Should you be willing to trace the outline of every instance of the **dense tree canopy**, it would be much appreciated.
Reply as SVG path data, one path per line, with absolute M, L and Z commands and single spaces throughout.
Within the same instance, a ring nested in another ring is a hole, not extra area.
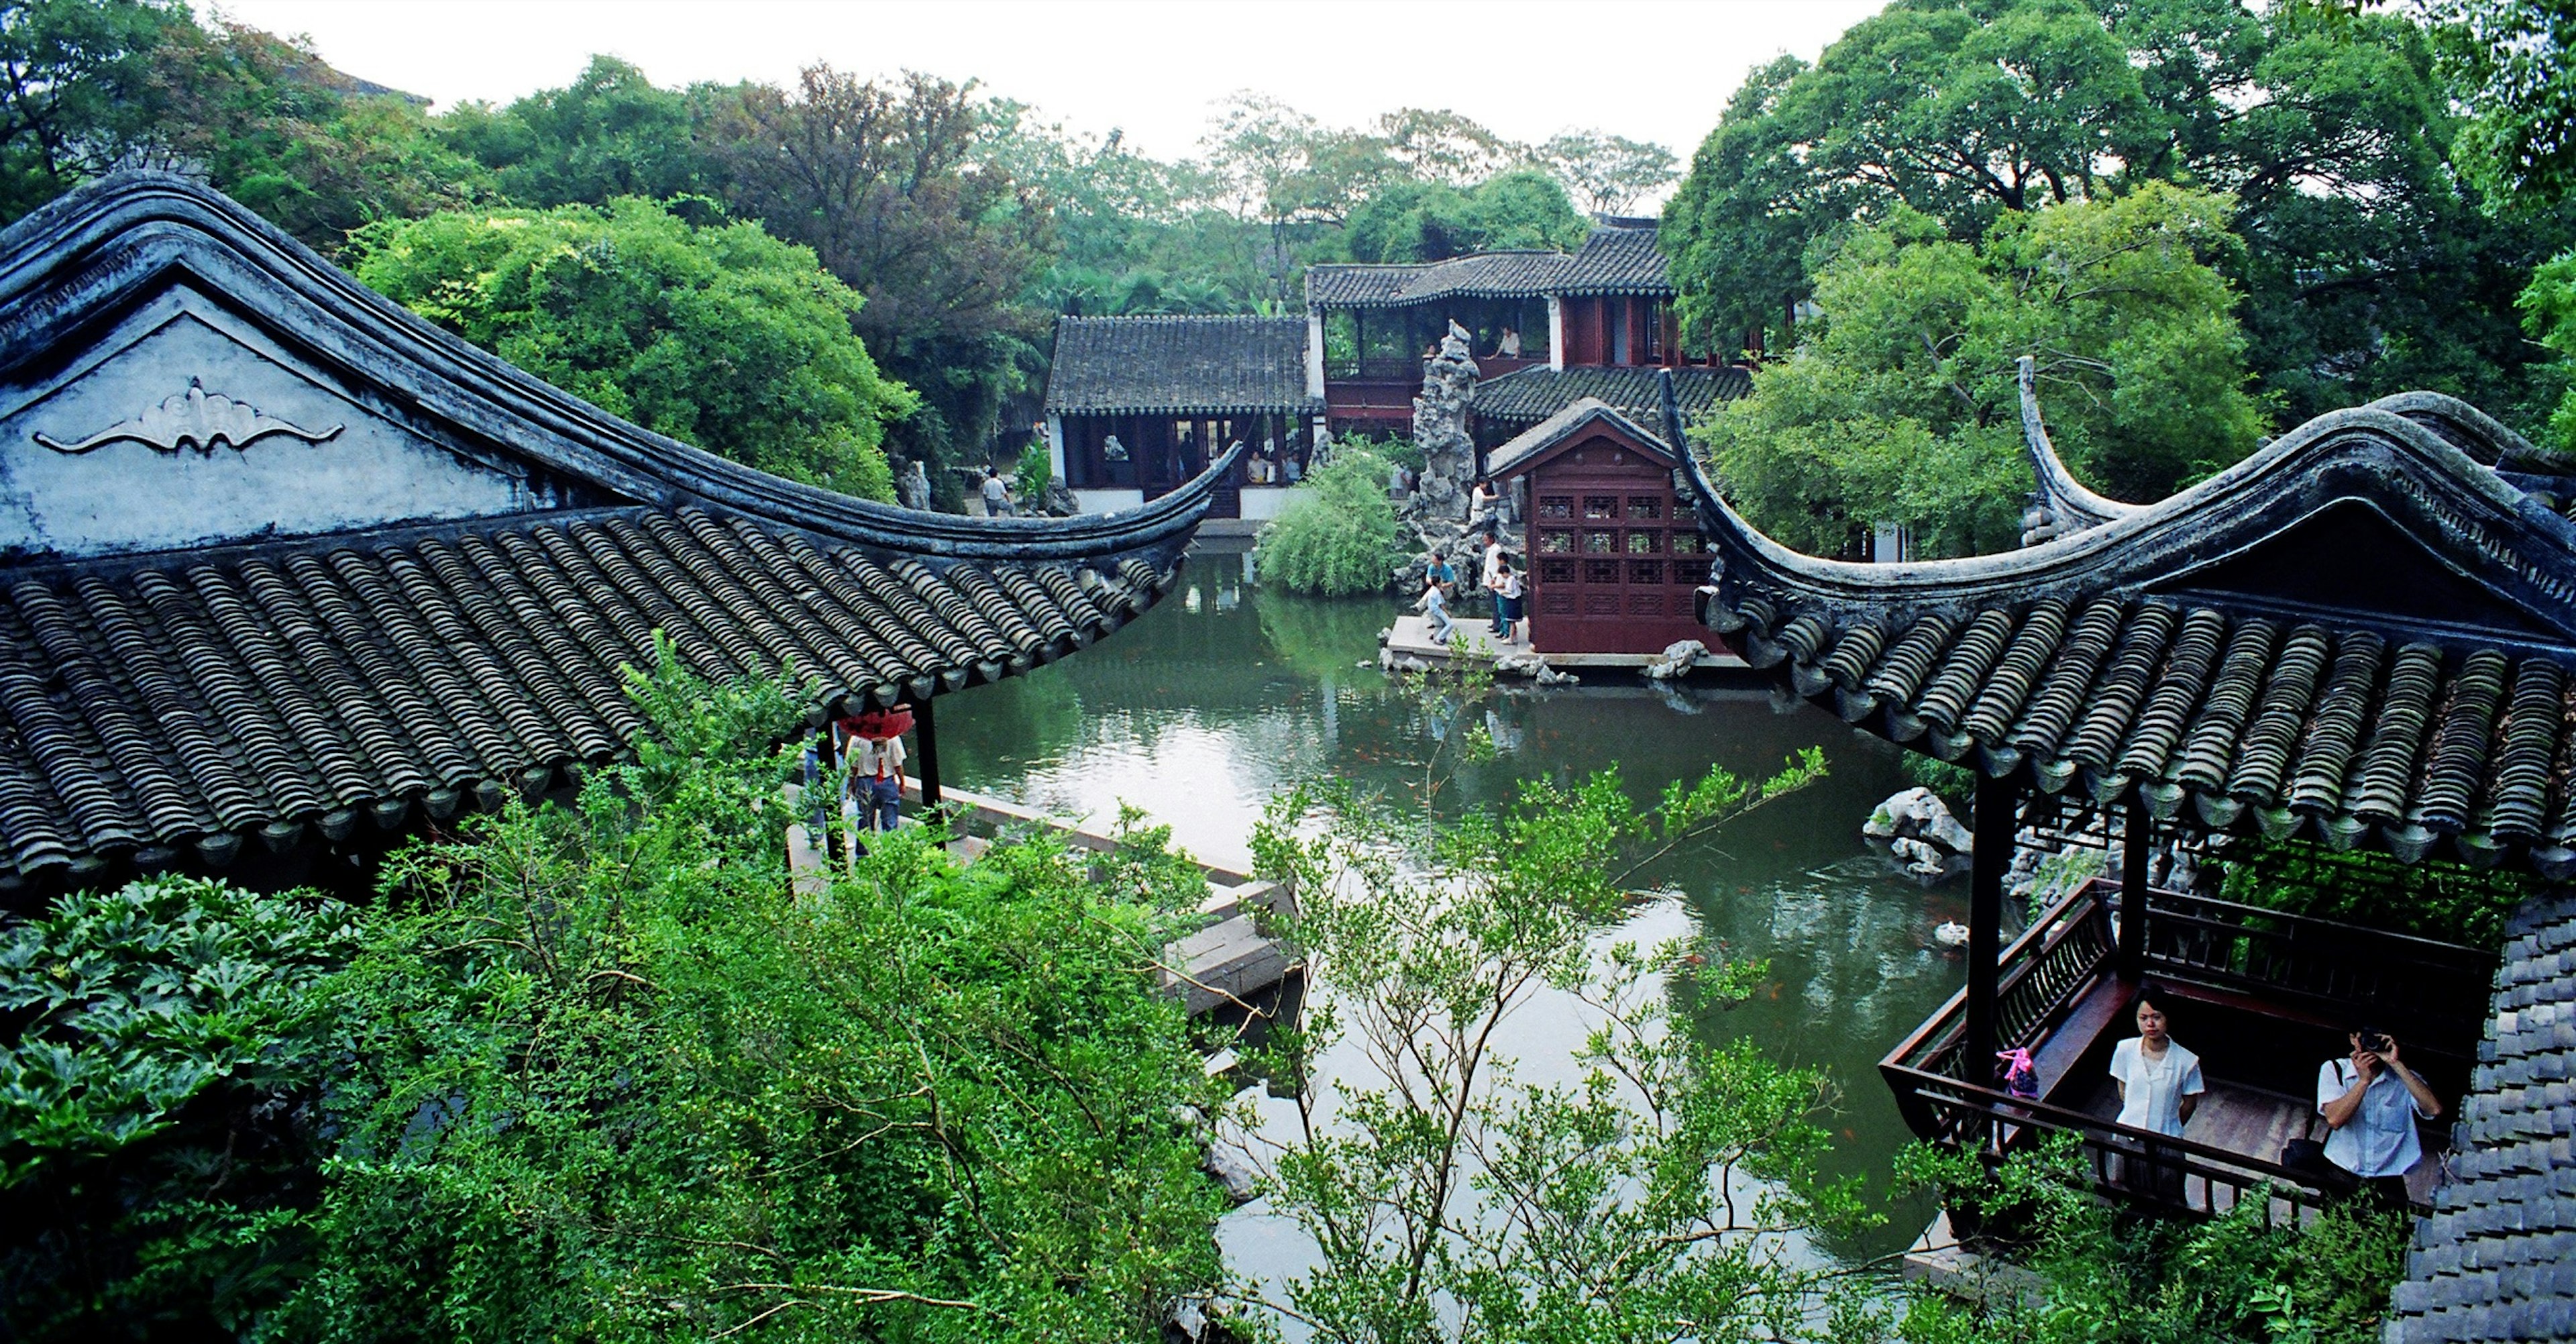
M 733 91 L 707 86 L 684 91 L 659 89 L 636 66 L 601 55 L 569 86 L 531 94 L 498 111 L 480 103 L 462 105 L 439 120 L 438 133 L 443 140 L 490 172 L 493 188 L 512 203 L 542 208 L 571 203 L 597 203 L 625 195 L 659 199 L 718 190 L 701 138 L 705 125 Z
M 1571 250 L 1581 244 L 1590 227 L 1555 180 L 1536 170 L 1524 169 L 1507 173 L 1465 190 L 1437 183 L 1409 182 L 1386 187 L 1352 214 L 1343 240 L 1351 260 L 1366 262 L 1429 262 L 1480 251 L 1515 249 Z
M 1927 554 L 1966 554 L 2012 546 L 2030 478 L 2022 454 L 2015 361 L 2033 356 L 2054 442 L 2079 472 L 2116 494 L 2149 499 L 2245 454 L 2263 426 L 2260 407 L 2246 391 L 2245 342 L 2232 313 L 2236 296 L 2222 272 L 2242 246 L 2226 229 L 2227 200 L 2152 183 L 2120 197 L 2001 214 L 1976 244 L 1952 241 L 1929 216 L 1901 209 L 1887 224 L 1851 235 L 1816 277 L 1816 318 L 1791 358 L 1760 373 L 1755 396 L 1732 404 L 1705 431 L 1724 487 L 1757 524 L 1788 543 L 1831 555 L 1878 522 L 1904 523 Z
M 2510 322 L 2511 300 L 2537 264 L 2576 237 L 2576 220 L 2563 212 L 2493 213 L 2453 162 L 2457 129 L 2434 59 L 2437 36 L 2402 14 L 2289 3 L 2258 11 L 2224 0 L 1904 0 L 1852 29 L 1811 67 L 1786 57 L 1756 72 L 1727 108 L 1666 215 L 1665 235 L 1692 340 L 1720 349 L 1781 322 L 1785 302 L 1809 296 L 1835 236 L 1907 207 L 1932 217 L 1953 240 L 1976 239 L 2000 213 L 2119 193 L 2158 179 L 2223 191 L 2235 201 L 2228 227 L 2248 244 L 2230 260 L 2257 380 L 2280 423 L 2413 386 L 2452 391 L 2528 427 L 2537 422 L 2532 349 Z
M 2525 193 L 2555 201 L 2576 186 L 2576 9 L 2559 0 L 2431 0 L 2426 9 L 2451 27 L 2453 64 L 2476 121 L 2465 137 L 2465 162 L 2489 194 Z
M 347 229 L 381 218 L 417 215 L 475 194 L 476 166 L 429 138 L 427 117 L 412 100 L 341 76 L 304 49 L 260 31 L 226 24 L 199 26 L 184 5 L 166 0 L 39 0 L 0 9 L 0 13 L 0 218 L 13 218 L 99 173 L 124 166 L 194 170 L 307 243 L 334 252 Z
M 985 153 L 986 112 L 973 88 L 915 74 L 894 85 L 865 81 L 819 64 L 804 70 L 795 89 L 750 85 L 713 127 L 714 151 L 733 211 L 761 221 L 775 235 L 811 247 L 826 269 L 866 298 L 854 327 L 889 371 L 922 392 L 922 410 L 895 432 L 900 449 L 937 465 L 957 464 L 996 434 L 1002 399 L 1031 385 L 1043 366 L 1036 344 L 1046 332 L 1046 314 L 1028 304 L 1052 238 L 1043 200 Z
M 753 223 L 693 227 L 652 201 L 625 197 L 604 207 L 446 212 L 415 222 L 372 225 L 351 240 L 359 279 L 530 372 L 650 428 L 783 475 L 878 500 L 892 500 L 892 478 L 881 446 L 886 426 L 911 411 L 912 392 L 882 375 L 850 327 L 861 297 L 817 267 L 811 251 L 773 238 Z

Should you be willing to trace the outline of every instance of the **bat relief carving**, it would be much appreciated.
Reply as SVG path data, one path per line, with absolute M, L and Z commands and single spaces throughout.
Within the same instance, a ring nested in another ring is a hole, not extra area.
M 283 434 L 312 444 L 332 439 L 346 427 L 338 423 L 318 432 L 264 414 L 251 405 L 203 389 L 200 379 L 192 379 L 190 388 L 133 417 L 100 430 L 78 441 L 64 442 L 40 432 L 31 436 L 41 446 L 67 454 L 82 454 L 111 443 L 125 441 L 141 443 L 163 453 L 174 454 L 187 447 L 209 456 L 220 443 L 239 451 L 264 438 Z

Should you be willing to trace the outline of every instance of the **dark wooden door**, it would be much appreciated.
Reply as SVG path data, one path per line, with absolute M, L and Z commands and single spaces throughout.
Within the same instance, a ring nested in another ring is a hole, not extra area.
M 1702 638 L 1691 609 L 1694 589 L 1707 578 L 1696 521 L 1674 492 L 1670 467 L 1637 450 L 1598 439 L 1539 467 L 1532 475 L 1531 642 L 1539 651 L 1573 653 L 1653 653 L 1679 640 Z

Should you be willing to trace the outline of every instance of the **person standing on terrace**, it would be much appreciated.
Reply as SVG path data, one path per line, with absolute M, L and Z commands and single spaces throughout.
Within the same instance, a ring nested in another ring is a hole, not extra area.
M 2421 1077 L 2400 1061 L 2398 1044 L 2384 1032 L 2365 1025 L 2347 1034 L 2352 1054 L 2321 1064 L 2317 1085 L 2318 1111 L 2331 1130 L 2324 1144 L 2324 1158 L 2360 1180 L 2363 1188 L 2396 1208 L 2409 1202 L 2404 1177 L 2423 1156 L 2416 1121 L 2437 1119 L 2442 1113 L 2441 1104 Z
M 2110 1067 L 2121 1101 L 2117 1123 L 2168 1137 L 2180 1137 L 2206 1088 L 2198 1055 L 2170 1039 L 2168 1017 L 2157 990 L 2142 990 L 2133 1002 L 2138 1036 L 2117 1044 Z M 2134 1189 L 2159 1193 L 2179 1203 L 2183 1173 L 2179 1157 L 2150 1143 L 2142 1170 L 2125 1174 L 2124 1184 Z

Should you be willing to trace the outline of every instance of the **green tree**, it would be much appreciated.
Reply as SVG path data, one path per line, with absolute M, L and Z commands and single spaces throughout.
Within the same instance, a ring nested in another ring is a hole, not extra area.
M 1050 251 L 1052 227 L 1046 203 L 990 156 L 992 117 L 977 89 L 914 73 L 893 84 L 863 81 L 820 64 L 805 69 L 794 90 L 752 85 L 709 131 L 730 207 L 780 237 L 811 248 L 825 269 L 864 297 L 853 326 L 885 368 L 921 393 L 920 409 L 895 429 L 894 447 L 935 464 L 961 464 L 994 436 L 1003 399 L 1026 388 L 1040 369 L 1044 314 L 1027 303 Z
M 2149 501 L 2248 452 L 2263 425 L 2260 405 L 2245 390 L 2244 339 L 2234 319 L 2235 294 L 2221 271 L 2237 251 L 2224 198 L 2149 183 L 2119 198 L 2002 215 L 1975 246 L 1950 240 L 1930 220 L 1909 212 L 1849 239 L 1816 280 L 1817 320 L 1808 324 L 1794 357 L 1758 373 L 1754 395 L 1731 405 L 1701 432 L 1731 499 L 1776 538 L 1825 554 L 1841 552 L 1856 532 L 1881 521 L 1909 523 L 1920 548 L 1940 556 L 2011 547 L 2030 480 L 2022 455 L 2016 359 L 2033 356 L 2054 443 L 2080 473 L 2112 496 Z
M 152 66 L 161 49 L 194 28 L 185 5 L 174 0 L 33 0 L 0 8 L 0 153 L 0 218 L 14 219 L 96 173 L 116 165 L 149 142 L 162 91 Z
M 1759 71 L 1730 104 L 1666 215 L 1665 235 L 1690 341 L 1723 350 L 1766 330 L 1775 346 L 1789 305 L 1808 296 L 1835 234 L 1906 206 L 1932 216 L 1955 241 L 1978 238 L 1997 215 L 2047 202 L 2113 194 L 2156 179 L 2232 195 L 2231 227 L 2249 246 L 2229 267 L 2240 293 L 2251 362 L 2281 424 L 2413 386 L 2453 392 L 2525 424 L 2543 414 L 2529 378 L 2535 355 L 2509 321 L 2508 308 L 2537 263 L 2567 245 L 2576 217 L 2548 212 L 2497 213 L 2453 165 L 2455 132 L 2426 30 L 2403 14 L 2301 2 L 2254 8 L 2219 0 L 1909 0 L 1855 27 L 1812 67 L 1786 57 Z
M 1427 262 L 1476 252 L 1511 249 L 1568 250 L 1580 244 L 1590 228 L 1556 180 L 1535 169 L 1510 171 L 1465 191 L 1435 182 L 1406 182 L 1386 187 L 1350 215 L 1344 242 L 1351 259 L 1366 262 Z
M 1533 157 L 1553 175 L 1583 210 L 1612 215 L 1625 215 L 1641 198 L 1673 183 L 1680 176 L 1672 151 L 1661 145 L 1628 139 L 1596 130 L 1577 130 L 1559 134 L 1533 150 Z
M 2429 0 L 2423 8 L 2449 28 L 2452 75 L 2476 118 L 2464 138 L 2462 159 L 2482 188 L 2494 198 L 2525 194 L 2554 202 L 2576 186 L 2576 11 L 2560 0 Z
M 1406 179 L 1466 189 L 1494 179 L 1529 159 L 1529 150 L 1506 139 L 1476 121 L 1446 109 L 1435 110 L 1406 107 L 1379 116 L 1370 135 L 1394 169 Z
M 115 168 L 152 167 L 196 173 L 326 255 L 338 252 L 349 230 L 375 220 L 415 215 L 473 198 L 484 190 L 477 166 L 440 145 L 419 102 L 335 72 L 305 46 L 226 21 L 200 27 L 184 5 L 115 0 L 33 0 L 0 8 L 0 13 L 0 193 L 0 218 L 13 218 L 90 177 Z
M 1389 463 L 1377 454 L 1346 444 L 1308 475 L 1305 485 L 1262 530 L 1256 546 L 1256 566 L 1264 581 L 1295 593 L 1346 596 L 1385 592 L 1403 555 L 1403 542 L 1386 489 Z
M 1900 205 L 1942 221 L 1956 238 L 1974 238 L 2002 212 L 2090 197 L 2102 188 L 2101 169 L 2140 157 L 2158 121 L 2126 52 L 2091 11 L 2075 0 L 1908 0 L 1852 27 L 1811 68 L 1791 57 L 1772 63 L 1737 93 L 1666 214 L 1666 239 L 1675 261 L 1680 316 L 1696 337 L 1722 341 L 1779 322 L 1782 295 L 1803 296 L 1802 273 L 1787 271 L 1808 241 L 1831 231 L 1837 221 L 1879 219 Z M 1722 254 L 1758 242 L 1777 251 L 1769 262 L 1728 262 Z M 1756 224 L 1785 216 L 1788 233 Z
M 811 251 L 772 238 L 752 223 L 695 228 L 651 201 L 627 198 L 603 208 L 461 211 L 369 227 L 352 240 L 357 278 L 518 366 L 621 416 L 759 468 L 867 498 L 892 500 L 891 475 L 881 446 L 886 427 L 915 404 L 910 390 L 882 375 L 850 324 L 861 298 L 815 265 Z
M 1638 808 L 1611 771 L 1568 786 L 1532 779 L 1508 806 L 1456 814 L 1438 804 L 1448 773 L 1491 752 L 1480 730 L 1464 727 L 1491 682 L 1455 673 L 1407 682 L 1425 716 L 1450 723 L 1397 801 L 1330 784 L 1292 791 L 1276 804 L 1253 840 L 1262 873 L 1295 880 L 1302 904 L 1290 931 L 1328 995 L 1317 996 L 1265 1065 L 1292 1085 L 1299 1125 L 1268 1158 L 1271 1205 L 1316 1242 L 1320 1263 L 1263 1304 L 1308 1324 L 1319 1340 L 1403 1344 L 1432 1339 L 1638 1341 L 1813 1338 L 1830 1276 L 1785 1248 L 1786 1235 L 1866 1222 L 1853 1185 L 1816 1176 L 1828 1091 L 1816 1073 L 1779 1067 L 1748 1042 L 1711 1047 L 1681 1024 L 1675 1002 L 1726 1003 L 1752 994 L 1768 970 L 1674 946 L 1592 948 L 1594 933 L 1623 914 L 1630 884 L 1670 852 L 1823 775 L 1822 757 L 1810 750 L 1768 781 L 1742 781 L 1722 771 L 1668 788 L 1654 807 Z M 1498 1048 L 1497 1027 L 1548 991 L 1573 995 L 1592 1027 L 1568 1085 L 1530 1084 Z M 1346 1041 L 1357 1059 L 1328 1082 L 1313 1070 L 1318 1053 Z
M 573 84 L 520 98 L 499 111 L 478 103 L 465 104 L 439 119 L 439 134 L 449 144 L 490 171 L 500 193 L 513 204 L 537 207 L 604 203 L 618 196 L 642 196 L 664 201 L 683 194 L 710 193 L 718 186 L 701 140 L 704 124 L 721 104 L 725 91 L 711 88 L 683 91 L 658 88 L 637 67 L 611 56 L 597 54 Z
M 2518 301 L 2526 330 L 2536 341 L 2556 353 L 2562 362 L 2559 379 L 2567 385 L 2549 420 L 2549 435 L 2563 451 L 2576 452 L 2576 378 L 2568 378 L 2566 371 L 2576 367 L 2576 251 L 2569 251 L 2541 266 Z

